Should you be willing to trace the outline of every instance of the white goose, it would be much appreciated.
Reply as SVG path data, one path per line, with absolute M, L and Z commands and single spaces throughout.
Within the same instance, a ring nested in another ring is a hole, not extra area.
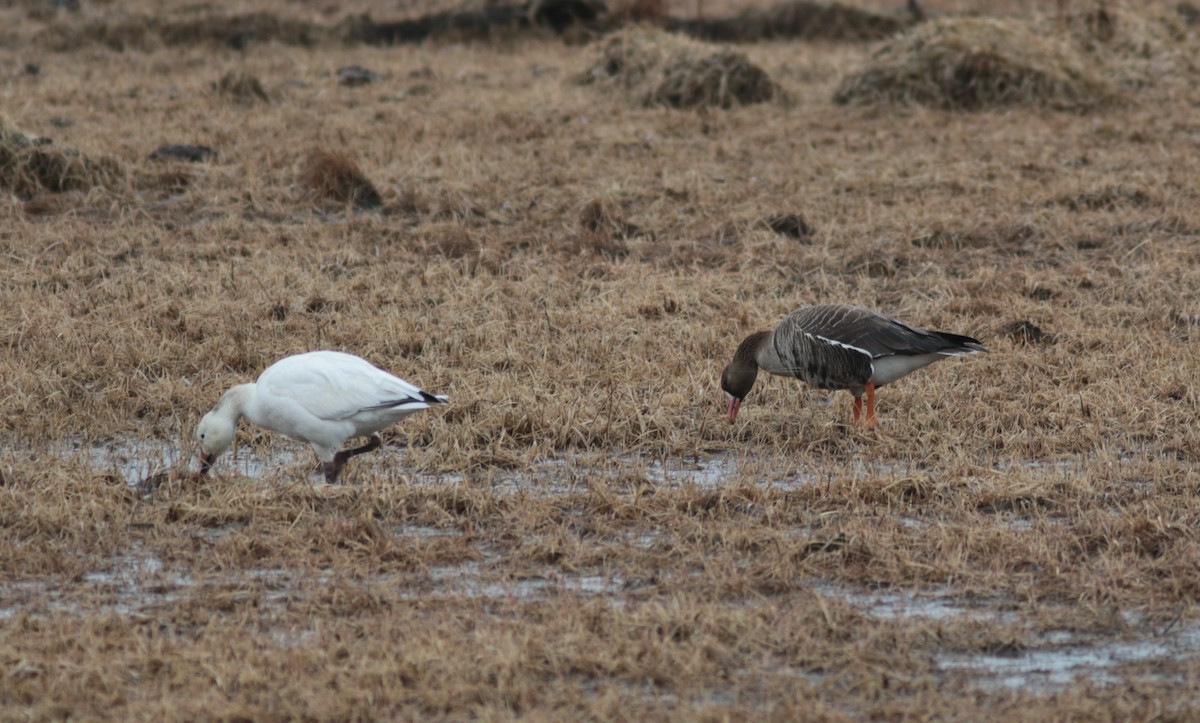
M 799 308 L 783 319 L 774 330 L 755 332 L 744 339 L 722 374 L 721 385 L 728 402 L 728 421 L 734 422 L 742 401 L 752 388 L 760 368 L 772 374 L 797 378 L 816 388 L 850 391 L 855 398 L 853 413 L 856 423 L 860 417 L 864 393 L 867 401 L 865 425 L 869 428 L 875 426 L 875 389 L 947 357 L 988 351 L 979 341 L 968 336 L 922 329 L 863 308 L 839 304 L 828 304 Z
M 255 383 L 240 384 L 229 389 L 199 423 L 194 436 L 201 449 L 200 475 L 205 475 L 217 459 L 232 443 L 238 421 L 244 416 L 253 423 L 310 444 L 322 462 L 326 481 L 334 484 L 342 467 L 351 457 L 377 449 L 382 442 L 378 432 L 413 413 L 447 401 L 447 397 L 432 395 L 354 355 L 333 351 L 316 351 L 283 358 L 264 370 Z M 346 439 L 369 436 L 368 444 L 348 450 L 338 451 Z

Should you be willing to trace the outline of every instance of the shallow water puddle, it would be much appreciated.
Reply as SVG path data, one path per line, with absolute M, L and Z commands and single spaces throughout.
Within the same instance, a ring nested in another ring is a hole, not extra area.
M 169 440 L 136 438 L 126 434 L 101 443 L 87 443 L 75 440 L 58 452 L 62 456 L 82 456 L 92 468 L 116 475 L 129 486 L 135 486 L 149 476 L 169 470 L 179 472 L 194 472 L 198 470 L 198 459 L 193 449 L 183 448 Z M 297 446 L 294 450 L 283 446 L 264 454 L 253 446 L 242 445 L 223 455 L 214 468 L 214 473 L 236 474 L 253 479 L 265 478 L 282 470 L 310 464 L 313 482 L 320 480 L 316 457 L 304 447 Z
M 1123 667 L 1152 662 L 1166 664 L 1193 661 L 1200 655 L 1200 622 L 1159 633 L 1144 627 L 1133 636 L 1120 639 L 1093 634 L 1081 634 L 1069 631 L 1048 631 L 1037 635 L 1038 646 L 1009 653 L 941 653 L 934 657 L 942 672 L 970 675 L 973 683 L 985 689 L 1017 689 L 1040 693 L 1068 687 L 1079 679 L 1095 684 L 1115 683 L 1128 677 L 1120 672 Z M 1001 623 L 1019 623 L 1023 616 L 1008 605 L 1002 599 L 956 596 L 947 587 L 921 591 L 856 592 L 833 582 L 818 582 L 811 587 L 824 596 L 842 601 L 863 614 L 881 620 L 920 618 L 941 621 L 964 619 Z M 1138 625 L 1137 614 L 1123 616 L 1129 625 Z
M 911 618 L 927 618 L 935 620 L 948 620 L 956 618 L 965 618 L 1004 622 L 1010 622 L 1019 619 L 1015 612 L 996 610 L 997 600 L 956 595 L 948 588 L 937 588 L 923 592 L 905 591 L 879 591 L 857 592 L 835 582 L 823 581 L 812 584 L 811 588 L 824 596 L 841 600 L 859 612 L 872 617 L 888 620 Z
M 213 594 L 260 595 L 263 604 L 284 605 L 304 599 L 330 585 L 347 585 L 371 589 L 402 599 L 428 599 L 431 595 L 449 598 L 540 599 L 566 593 L 595 595 L 619 593 L 625 584 L 619 575 L 606 575 L 592 571 L 570 572 L 544 565 L 510 577 L 491 573 L 491 566 L 500 554 L 483 550 L 483 561 L 429 568 L 423 573 L 384 573 L 350 581 L 330 571 L 318 572 L 284 568 L 257 568 L 196 576 L 170 569 L 162 559 L 139 543 L 122 553 L 107 558 L 75 580 L 61 582 L 40 580 L 0 581 L 0 622 L 22 614 L 63 614 L 87 617 L 111 613 L 152 616 L 166 605 Z M 430 527 L 397 525 L 388 526 L 392 534 L 417 538 L 454 536 L 462 533 Z M 198 534 L 211 535 L 211 529 Z
M 639 478 L 658 488 L 693 487 L 708 491 L 740 483 L 766 485 L 785 490 L 840 481 L 905 477 L 927 471 L 919 465 L 864 461 L 860 459 L 818 461 L 802 467 L 788 456 L 719 452 L 703 456 L 650 456 L 596 452 L 569 453 L 539 460 L 526 469 L 490 470 L 476 474 L 416 472 L 406 467 L 406 449 L 401 446 L 386 446 L 368 457 L 359 473 L 387 480 L 393 474 L 410 484 L 436 486 L 459 484 L 486 485 L 498 491 L 556 496 L 578 492 L 596 479 L 626 485 Z M 73 439 L 50 452 L 62 457 L 82 456 L 89 467 L 117 476 L 132 487 L 161 471 L 196 471 L 197 464 L 193 450 L 168 440 L 120 435 L 100 444 Z M 234 474 L 258 480 L 307 477 L 316 485 L 323 484 L 315 458 L 306 446 L 281 442 L 261 447 L 241 445 L 219 459 L 215 474 Z M 1079 460 L 1057 460 L 1053 462 L 998 460 L 991 466 L 997 473 L 1019 468 L 1042 470 L 1053 477 L 1081 474 L 1084 464 Z
M 525 470 L 499 470 L 479 475 L 451 473 L 418 473 L 405 469 L 405 448 L 385 447 L 369 456 L 371 474 L 383 474 L 395 470 L 410 484 L 446 485 L 480 481 L 502 491 L 564 494 L 580 490 L 591 479 L 628 480 L 630 474 L 639 475 L 655 487 L 674 488 L 690 485 L 707 491 L 741 481 L 770 484 L 785 489 L 842 479 L 892 475 L 900 473 L 893 465 L 865 463 L 855 460 L 802 471 L 790 459 L 719 453 L 704 457 L 653 457 L 591 453 L 576 453 L 541 460 Z M 194 452 L 172 441 L 120 435 L 100 444 L 73 440 L 52 451 L 62 457 L 82 456 L 89 467 L 117 476 L 132 487 L 158 472 L 197 470 Z M 282 444 L 265 449 L 243 444 L 220 458 L 214 472 L 266 480 L 282 472 L 306 474 L 317 485 L 321 480 L 314 456 L 303 446 Z
M 126 615 L 136 613 L 145 608 L 182 599 L 188 590 L 197 584 L 191 576 L 166 570 L 162 560 L 137 545 L 127 552 L 106 559 L 102 565 L 83 574 L 77 583 L 57 583 L 41 581 L 21 581 L 0 583 L 0 620 L 8 619 L 22 612 L 35 614 L 42 613 L 92 614 L 114 612 Z
M 542 598 L 561 593 L 608 594 L 619 592 L 624 587 L 624 580 L 617 575 L 572 574 L 548 567 L 529 572 L 503 580 L 489 580 L 484 571 L 484 566 L 478 563 L 432 568 L 429 572 L 432 580 L 445 595 L 495 599 L 517 599 L 528 600 Z
M 176 445 L 161 439 L 141 439 L 124 434 L 104 443 L 90 443 L 79 440 L 70 440 L 53 452 L 62 457 L 82 457 L 91 468 L 116 475 L 128 485 L 132 486 L 156 473 L 185 466 L 187 461 Z
M 1158 635 L 1148 631 L 1131 640 L 1107 640 L 1094 638 L 1085 642 L 1073 633 L 1048 634 L 1044 637 L 1050 647 L 1028 650 L 1011 656 L 990 654 L 944 654 L 936 657 L 941 670 L 963 672 L 973 676 L 975 684 L 988 689 L 1004 688 L 1043 692 L 1064 688 L 1081 679 L 1096 684 L 1113 684 L 1129 677 L 1118 672 L 1124 667 L 1153 662 L 1166 664 L 1194 660 L 1200 652 L 1200 624 L 1192 624 Z M 1071 639 L 1071 644 L 1055 645 L 1053 641 L 1063 638 Z M 1162 673 L 1149 674 L 1162 677 Z

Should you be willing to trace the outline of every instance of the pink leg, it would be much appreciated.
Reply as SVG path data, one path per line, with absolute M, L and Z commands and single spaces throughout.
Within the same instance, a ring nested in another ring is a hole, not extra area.
M 867 401 L 866 428 L 870 429 L 877 425 L 877 419 L 875 413 L 875 385 L 869 381 L 866 385 Z

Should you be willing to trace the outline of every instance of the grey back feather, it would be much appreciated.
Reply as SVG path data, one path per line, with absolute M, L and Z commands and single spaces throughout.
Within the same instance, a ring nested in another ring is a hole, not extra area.
M 802 307 L 789 314 L 775 329 L 772 340 L 776 353 L 796 377 L 817 388 L 836 389 L 860 387 L 868 381 L 873 373 L 872 360 L 886 356 L 899 355 L 952 354 L 986 350 L 976 340 L 964 336 L 924 330 L 863 308 L 845 305 L 831 304 Z

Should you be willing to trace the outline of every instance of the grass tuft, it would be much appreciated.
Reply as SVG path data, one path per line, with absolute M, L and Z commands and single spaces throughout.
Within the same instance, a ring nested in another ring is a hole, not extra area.
M 55 194 L 104 187 L 116 190 L 122 187 L 126 179 L 125 170 L 116 159 L 105 157 L 92 158 L 74 149 L 56 147 L 50 139 L 29 134 L 20 130 L 4 117 L 0 115 L 0 187 L 8 190 L 27 201 L 48 192 Z M 30 210 L 34 215 L 41 214 L 46 205 Z
M 260 80 L 256 77 L 241 71 L 230 71 L 213 84 L 213 91 L 239 104 L 249 105 L 259 102 L 268 102 L 269 98 Z
M 301 183 L 315 198 L 366 209 L 376 208 L 382 205 L 382 199 L 376 188 L 352 159 L 345 155 L 324 150 L 314 150 L 305 158 L 300 176 Z

